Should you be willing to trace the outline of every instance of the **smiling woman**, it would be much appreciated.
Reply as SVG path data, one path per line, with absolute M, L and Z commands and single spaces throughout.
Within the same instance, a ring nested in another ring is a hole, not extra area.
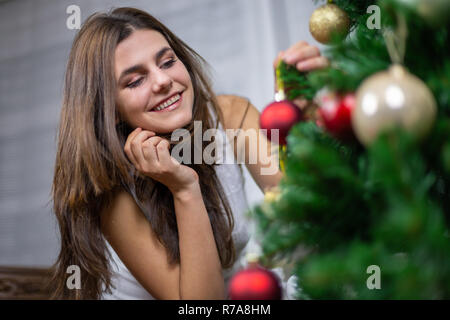
M 274 167 L 270 161 L 247 163 L 251 153 L 250 145 L 267 145 L 264 150 L 272 150 L 270 143 L 259 132 L 259 112 L 248 100 L 235 96 L 216 96 L 203 69 L 205 61 L 193 50 L 151 15 L 135 8 L 119 8 L 107 13 L 97 13 L 88 18 L 75 38 L 71 49 L 65 77 L 64 96 L 60 121 L 56 162 L 52 187 L 53 205 L 61 236 L 60 254 L 53 268 L 53 298 L 98 299 L 225 299 L 228 280 L 240 267 L 249 235 L 244 213 L 248 210 L 242 173 L 238 164 L 199 163 L 193 160 L 198 152 L 202 153 L 212 142 L 203 140 L 199 145 L 194 136 L 202 136 L 210 129 L 241 129 L 257 131 L 249 143 L 237 144 L 224 139 L 224 145 L 233 155 L 244 154 L 247 168 L 262 191 L 277 185 L 282 176 L 278 169 L 269 175 L 261 174 L 263 166 Z M 190 132 L 191 160 L 180 164 L 170 153 L 177 143 L 168 139 L 178 128 Z M 68 266 L 78 266 L 81 272 L 82 289 L 70 289 L 66 287 Z M 292 48 L 293 53 L 306 48 L 302 46 Z M 302 59 L 316 59 L 317 52 Z M 199 120 L 203 126 L 194 126 Z
M 222 269 L 232 267 L 248 239 L 245 229 L 235 224 L 229 200 L 234 202 L 235 215 L 246 211 L 242 192 L 236 197 L 228 199 L 223 186 L 243 184 L 238 175 L 227 181 L 220 181 L 225 172 L 207 164 L 182 165 L 169 156 L 170 144 L 163 136 L 178 128 L 184 128 L 193 134 L 193 120 L 202 121 L 204 130 L 220 126 L 224 116 L 202 68 L 203 59 L 154 18 L 145 12 L 131 8 L 119 8 L 107 14 L 95 14 L 88 18 L 74 40 L 67 68 L 53 187 L 53 208 L 57 218 L 61 235 L 60 253 L 54 267 L 54 298 L 96 299 L 104 297 L 177 299 L 202 298 L 225 298 L 225 287 Z M 78 265 L 81 270 L 82 288 L 71 290 L 66 287 L 68 265 Z M 134 291 L 125 285 L 131 281 Z M 123 265 L 121 270 L 114 269 L 118 265 Z

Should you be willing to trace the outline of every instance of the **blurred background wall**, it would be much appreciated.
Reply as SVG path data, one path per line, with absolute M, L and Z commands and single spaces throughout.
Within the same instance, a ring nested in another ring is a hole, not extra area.
M 158 18 L 209 62 L 212 68 L 215 89 L 217 93 L 237 94 L 247 97 L 260 110 L 273 99 L 273 77 L 272 62 L 278 52 L 302 39 L 318 45 L 309 34 L 308 21 L 315 6 L 311 0 L 160 0 L 123 1 L 103 0 L 0 0 L 0 265 L 31 266 L 50 266 L 56 258 L 58 247 L 58 237 L 57 226 L 51 211 L 50 193 L 55 155 L 57 129 L 62 98 L 63 78 L 70 47 L 77 30 L 69 30 L 65 24 L 70 15 L 66 13 L 67 6 L 76 5 L 80 8 L 82 22 L 95 11 L 107 11 L 112 7 L 131 6 L 146 10 Z M 246 188 L 249 204 L 254 205 L 263 199 L 262 193 L 246 171 Z

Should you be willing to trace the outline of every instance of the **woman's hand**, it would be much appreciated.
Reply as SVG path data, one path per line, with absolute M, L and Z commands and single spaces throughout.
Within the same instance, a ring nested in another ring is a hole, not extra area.
M 144 130 L 137 128 L 130 133 L 125 143 L 124 150 L 128 158 L 140 173 L 160 182 L 167 186 L 173 194 L 187 190 L 198 185 L 198 175 L 195 170 L 187 166 L 180 164 L 175 158 L 171 157 L 169 150 L 170 144 L 167 140 L 155 135 L 155 132 Z
M 291 65 L 296 67 L 296 69 L 302 72 L 312 71 L 318 69 L 324 68 L 328 66 L 329 62 L 327 58 L 321 55 L 320 50 L 315 46 L 310 45 L 304 41 L 300 41 L 293 45 L 285 51 L 281 51 L 276 58 L 273 63 L 274 71 L 282 59 L 286 64 Z M 308 101 L 304 99 L 297 99 L 293 101 L 302 109 L 306 107 L 308 103 Z M 275 82 L 275 91 L 277 91 L 277 87 Z
M 304 72 L 310 71 L 326 67 L 329 64 L 328 59 L 321 55 L 320 50 L 315 46 L 309 45 L 306 41 L 301 41 L 291 46 L 291 47 L 286 50 L 279 53 L 277 57 L 274 61 L 274 68 L 276 68 L 280 60 L 282 60 L 286 63 L 290 65 L 295 66 L 299 71 Z

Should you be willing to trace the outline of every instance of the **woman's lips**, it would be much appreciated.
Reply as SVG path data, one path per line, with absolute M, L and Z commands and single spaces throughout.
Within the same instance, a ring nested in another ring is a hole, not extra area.
M 182 101 L 183 95 L 182 97 L 182 93 L 179 93 L 180 97 L 176 102 L 167 107 L 162 110 L 157 110 L 154 108 L 149 111 L 152 112 L 159 112 L 157 113 L 164 112 L 168 112 L 177 109 L 180 105 Z

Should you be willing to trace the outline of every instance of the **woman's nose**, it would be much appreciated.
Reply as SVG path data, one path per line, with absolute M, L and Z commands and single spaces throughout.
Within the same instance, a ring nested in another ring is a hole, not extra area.
M 166 74 L 163 70 L 159 70 L 155 72 L 154 73 L 154 74 L 152 86 L 152 90 L 157 93 L 158 92 L 164 91 L 170 89 L 172 85 L 172 81 L 171 77 Z

